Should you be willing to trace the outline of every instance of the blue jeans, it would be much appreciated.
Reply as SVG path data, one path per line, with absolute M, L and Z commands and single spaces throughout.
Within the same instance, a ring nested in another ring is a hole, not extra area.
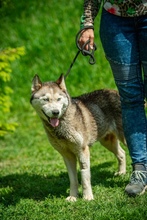
M 122 110 L 122 116 L 124 132 L 129 150 L 132 161 L 133 164 L 138 163 L 142 163 L 147 164 L 147 123 L 145 111 L 144 106 L 144 101 L 147 97 L 147 16 L 136 17 L 126 18 L 113 15 L 107 12 L 103 9 L 101 18 L 100 31 L 100 35 L 103 47 L 107 58 L 110 64 L 118 90 L 120 95 Z

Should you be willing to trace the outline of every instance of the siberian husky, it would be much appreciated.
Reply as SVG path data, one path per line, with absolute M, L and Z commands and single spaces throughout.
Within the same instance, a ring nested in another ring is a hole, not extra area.
M 33 79 L 32 88 L 31 104 L 39 115 L 42 122 L 50 143 L 62 156 L 68 171 L 70 182 L 70 193 L 66 200 L 72 201 L 76 201 L 78 194 L 78 180 L 76 166 L 78 160 L 80 165 L 83 194 L 83 198 L 87 200 L 94 200 L 91 184 L 90 163 L 90 155 L 89 148 L 94 142 L 98 141 L 115 155 L 118 161 L 118 170 L 115 175 L 125 174 L 126 170 L 126 165 L 125 152 L 120 145 L 120 141 L 126 146 L 122 125 L 120 98 L 117 91 L 114 90 L 102 89 L 73 98 L 71 98 L 67 91 L 63 74 L 62 74 L 56 82 L 48 82 L 42 83 L 38 75 L 35 75 Z

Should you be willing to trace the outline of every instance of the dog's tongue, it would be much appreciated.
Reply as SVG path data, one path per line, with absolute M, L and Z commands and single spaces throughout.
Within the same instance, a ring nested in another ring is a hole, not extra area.
M 57 127 L 59 124 L 59 119 L 57 118 L 52 118 L 51 117 L 50 122 L 53 127 Z

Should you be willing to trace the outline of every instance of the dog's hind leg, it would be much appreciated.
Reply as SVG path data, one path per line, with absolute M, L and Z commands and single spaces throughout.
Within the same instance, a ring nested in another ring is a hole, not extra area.
M 89 147 L 87 146 L 80 152 L 79 153 L 78 158 L 79 160 L 81 172 L 81 177 L 83 193 L 83 198 L 86 200 L 92 200 L 94 199 L 93 196 L 91 184 L 91 180 L 90 167 L 90 154 Z
M 107 134 L 104 138 L 100 140 L 100 143 L 115 155 L 118 161 L 118 170 L 119 171 L 115 172 L 115 176 L 117 175 L 121 175 L 126 173 L 126 159 L 125 152 L 120 145 L 118 138 L 114 135 L 116 134 L 110 133 L 112 134 Z
M 77 169 L 77 161 L 76 157 L 73 153 L 69 152 L 65 154 L 64 154 L 63 158 L 68 171 L 68 173 L 70 181 L 70 195 L 65 199 L 68 201 L 76 201 L 76 200 L 78 196 L 78 187 L 79 183 L 78 185 Z

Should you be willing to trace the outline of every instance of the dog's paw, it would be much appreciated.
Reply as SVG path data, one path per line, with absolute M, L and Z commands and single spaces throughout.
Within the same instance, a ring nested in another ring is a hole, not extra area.
M 68 196 L 66 199 L 66 201 L 73 202 L 77 201 L 77 198 L 73 196 Z
M 85 195 L 84 194 L 83 199 L 89 201 L 94 200 L 94 199 L 93 195 Z
M 126 171 L 118 171 L 114 173 L 114 176 L 119 176 L 127 174 L 126 173 Z

